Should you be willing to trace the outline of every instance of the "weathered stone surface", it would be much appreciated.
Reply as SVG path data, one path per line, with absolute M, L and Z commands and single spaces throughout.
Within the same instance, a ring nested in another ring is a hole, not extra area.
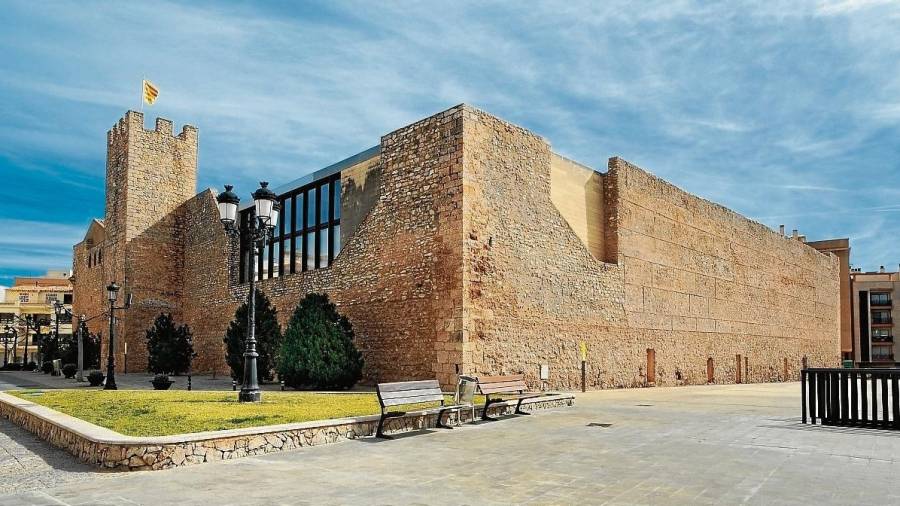
M 587 383 L 590 388 L 706 383 L 708 364 L 714 382 L 751 381 L 775 381 L 795 377 L 803 356 L 813 365 L 836 365 L 839 355 L 839 265 L 835 258 L 680 189 L 616 157 L 602 174 L 554 156 L 544 138 L 463 104 L 382 136 L 379 152 L 340 176 L 344 193 L 370 184 L 364 192 L 347 194 L 341 208 L 349 226 L 341 231 L 343 247 L 331 266 L 260 281 L 258 285 L 272 300 L 284 325 L 302 294 L 325 291 L 352 322 L 365 360 L 364 377 L 372 381 L 436 378 L 450 388 L 459 373 L 523 373 L 536 388 L 541 364 L 549 366 L 548 388 L 561 389 L 580 387 L 580 341 L 588 346 Z M 193 328 L 197 371 L 225 370 L 221 338 L 237 306 L 247 297 L 248 285 L 239 283 L 239 244 L 220 227 L 212 191 L 196 193 L 196 130 L 191 127 L 172 137 L 171 123 L 161 119 L 154 131 L 144 130 L 141 114 L 131 112 L 108 134 L 107 217 L 75 249 L 75 313 L 97 314 L 105 308 L 103 288 L 112 277 L 127 278 L 136 303 L 121 319 L 119 333 L 135 350 L 128 360 L 138 368 L 145 366 L 144 330 L 162 310 Z M 554 169 L 558 186 L 572 170 L 591 184 L 589 205 L 553 192 Z M 87 259 L 96 248 L 104 249 L 104 262 L 88 268 Z M 90 327 L 97 332 L 105 323 L 97 318 Z

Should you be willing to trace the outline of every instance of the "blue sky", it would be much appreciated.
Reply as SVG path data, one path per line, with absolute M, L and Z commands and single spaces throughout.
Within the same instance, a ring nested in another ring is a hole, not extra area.
M 174 3 L 156 2 L 4 2 L 0 31 L 0 282 L 9 285 L 12 277 L 70 265 L 71 246 L 81 239 L 91 217 L 103 217 L 105 133 L 128 108 L 139 108 L 139 84 L 144 75 L 162 90 L 157 104 L 145 110 L 148 127 L 157 115 L 200 128 L 199 188 L 234 182 L 243 196 L 261 179 L 282 183 L 377 144 L 380 135 L 458 103 L 467 102 L 543 135 L 559 153 L 602 170 L 609 156 L 619 155 L 694 193 L 723 204 L 772 227 L 799 228 L 810 240 L 850 236 L 853 264 L 870 270 L 882 265 L 895 269 L 900 259 L 900 29 L 899 3 L 878 1 L 750 2 L 477 2 L 368 2 Z

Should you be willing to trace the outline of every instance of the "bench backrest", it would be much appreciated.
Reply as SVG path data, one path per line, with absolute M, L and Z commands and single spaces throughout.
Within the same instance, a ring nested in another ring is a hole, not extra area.
M 381 383 L 376 386 L 379 401 L 382 407 L 393 406 L 404 404 L 410 404 L 439 401 L 443 402 L 444 398 L 439 382 L 436 380 L 424 380 L 422 381 L 411 381 L 403 382 Z
M 483 394 L 508 393 L 523 392 L 529 390 L 523 375 L 509 375 L 507 376 L 482 376 L 478 377 L 478 389 Z

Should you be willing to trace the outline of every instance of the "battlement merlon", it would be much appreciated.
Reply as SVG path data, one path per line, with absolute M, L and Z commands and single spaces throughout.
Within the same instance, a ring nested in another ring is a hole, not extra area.
M 148 133 L 153 132 L 158 134 L 172 136 L 173 134 L 173 122 L 167 119 L 161 118 L 156 119 L 154 131 L 144 128 L 144 118 L 143 113 L 130 110 L 107 132 L 107 137 L 108 143 L 112 143 L 118 139 L 127 136 L 129 132 L 135 132 L 139 131 Z M 175 138 L 182 140 L 187 140 L 196 141 L 197 135 L 197 128 L 192 125 L 185 124 L 179 134 Z

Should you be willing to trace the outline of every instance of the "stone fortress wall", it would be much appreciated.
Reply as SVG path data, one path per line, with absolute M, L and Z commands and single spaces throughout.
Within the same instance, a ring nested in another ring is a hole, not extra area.
M 591 388 L 706 382 L 709 371 L 716 382 L 737 381 L 737 356 L 741 355 L 743 381 L 765 381 L 794 376 L 804 355 L 815 365 L 835 365 L 839 357 L 839 267 L 834 257 L 782 236 L 727 209 L 687 193 L 615 157 L 604 174 L 552 153 L 545 139 L 463 104 L 383 136 L 378 154 L 342 170 L 342 249 L 330 267 L 259 281 L 258 286 L 271 297 L 284 325 L 303 294 L 326 291 L 353 323 L 366 363 L 364 374 L 371 381 L 435 378 L 450 387 L 459 373 L 491 374 L 523 372 L 536 387 L 541 364 L 549 366 L 548 388 L 575 388 L 580 380 L 579 341 L 589 348 L 589 384 Z M 162 208 L 144 210 L 157 219 L 132 235 L 131 248 L 121 255 L 144 272 L 129 271 L 138 311 L 129 312 L 126 333 L 130 349 L 144 350 L 144 332 L 160 309 L 170 310 L 195 331 L 196 371 L 226 371 L 222 336 L 238 305 L 246 298 L 248 285 L 238 283 L 239 245 L 219 224 L 212 190 L 194 194 L 195 178 L 157 178 L 149 171 L 135 171 L 161 187 L 184 184 L 193 188 Z M 186 128 L 177 144 L 152 144 L 163 156 L 146 166 L 178 172 L 184 159 L 196 164 L 196 130 Z M 126 156 L 128 166 L 150 159 L 113 148 L 110 157 Z M 76 306 L 81 282 L 97 283 L 76 266 Z M 125 271 L 125 258 L 109 264 L 110 274 Z M 144 366 L 146 357 L 128 356 L 136 371 Z M 145 189 L 149 184 L 131 179 L 128 183 Z M 193 152 L 177 147 L 193 143 Z
M 706 383 L 710 372 L 715 383 L 738 381 L 736 360 L 741 356 L 743 381 L 769 381 L 796 376 L 805 355 L 813 365 L 837 365 L 839 358 L 839 266 L 837 258 L 774 232 L 723 207 L 698 198 L 616 157 L 602 176 L 605 216 L 606 262 L 579 231 L 580 224 L 566 220 L 574 211 L 558 205 L 552 185 L 560 179 L 549 145 L 536 135 L 478 111 L 469 111 L 465 124 L 465 180 L 473 182 L 465 195 L 467 308 L 467 347 L 472 353 L 471 372 L 525 373 L 537 384 L 540 364 L 548 364 L 553 388 L 574 388 L 580 384 L 580 341 L 588 344 L 589 387 L 611 387 Z

